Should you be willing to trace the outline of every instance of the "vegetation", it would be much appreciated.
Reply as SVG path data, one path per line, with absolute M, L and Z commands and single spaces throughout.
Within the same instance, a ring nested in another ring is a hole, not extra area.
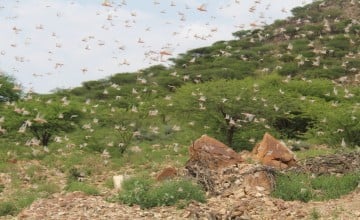
M 275 189 L 272 193 L 273 196 L 286 200 L 299 200 L 305 202 L 312 200 L 316 201 L 320 201 L 327 200 L 340 197 L 340 196 L 348 193 L 355 189 L 358 185 L 360 181 L 360 177 L 359 173 L 346 174 L 342 176 L 338 177 L 333 175 L 326 175 L 315 177 L 315 178 L 310 175 L 306 174 L 301 174 L 292 173 L 284 175 L 280 173 L 276 179 L 276 185 Z
M 21 88 L 17 85 L 15 83 L 15 79 L 10 76 L 4 74 L 0 72 L 0 103 L 2 102 L 11 101 L 15 101 L 19 99 L 21 94 Z
M 97 195 L 101 194 L 99 192 L 95 187 L 85 183 L 81 182 L 77 182 L 73 181 L 75 182 L 70 182 L 66 188 L 66 190 L 71 192 L 76 191 L 81 191 L 89 195 Z
M 201 188 L 201 187 L 195 184 L 188 180 L 168 180 L 156 185 L 152 181 L 143 178 L 133 177 L 133 178 L 126 180 L 123 185 L 123 189 L 120 194 L 118 199 L 122 202 L 126 204 L 131 205 L 137 204 L 144 208 L 148 208 L 158 206 L 168 206 L 177 204 L 178 207 L 182 207 L 192 200 L 201 202 L 205 202 L 205 194 Z
M 118 172 L 149 175 L 160 170 L 163 163 L 182 168 L 188 157 L 188 146 L 196 139 L 205 133 L 226 143 L 237 151 L 251 150 L 266 132 L 293 145 L 300 158 L 346 150 L 351 151 L 360 147 L 360 118 L 359 105 L 360 101 L 359 72 L 360 47 L 359 4 L 352 6 L 350 1 L 326 0 L 293 9 L 294 16 L 256 30 L 242 30 L 234 33 L 234 40 L 217 42 L 208 47 L 196 48 L 171 59 L 174 64 L 168 67 L 157 65 L 131 73 L 119 73 L 101 80 L 85 82 L 78 88 L 58 90 L 51 94 L 24 93 L 11 76 L 0 74 L 0 172 L 7 178 L 11 180 L 11 184 L 1 183 L 0 215 L 14 215 L 35 200 L 64 189 L 70 191 L 79 190 L 89 194 L 101 194 L 101 185 L 96 184 L 102 174 Z M 128 185 L 118 199 L 127 204 L 139 204 L 143 207 L 178 204 L 193 199 L 204 202 L 202 191 L 190 182 L 181 180 L 166 182 L 158 185 L 148 180 L 136 178 L 128 180 L 137 186 Z M 276 190 L 273 195 L 286 199 L 298 199 L 304 201 L 334 198 L 351 190 L 358 179 L 354 174 L 337 177 L 318 177 L 312 180 L 309 176 L 293 174 L 289 176 L 279 176 Z M 56 177 L 63 177 L 68 180 L 65 186 L 60 184 Z M 326 150 L 315 148 L 319 144 L 327 146 Z M 77 181 L 85 174 L 85 182 Z M 34 183 L 40 186 L 37 190 L 33 190 Z

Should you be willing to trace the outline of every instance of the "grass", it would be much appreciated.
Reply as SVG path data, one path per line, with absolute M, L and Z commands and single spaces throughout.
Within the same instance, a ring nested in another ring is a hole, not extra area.
M 157 206 L 165 206 L 176 205 L 180 208 L 185 207 L 189 201 L 194 200 L 201 202 L 205 202 L 205 194 L 203 190 L 197 185 L 188 180 L 172 180 L 166 181 L 156 184 L 152 181 L 146 178 L 136 177 L 124 181 L 123 186 L 123 191 L 119 195 L 118 200 L 125 204 L 132 205 L 136 204 L 143 208 L 149 208 Z
M 1 202 L 0 205 L 0 216 L 14 215 L 18 213 L 19 211 L 14 202 L 11 202 L 7 201 L 5 202 Z
M 316 220 L 320 218 L 321 217 L 320 214 L 316 208 L 313 208 L 310 214 L 311 220 Z
M 337 198 L 350 192 L 355 189 L 358 185 L 360 181 L 360 177 L 359 173 L 346 174 L 340 177 L 329 175 L 320 176 L 313 178 L 307 174 L 300 174 L 291 173 L 287 174 L 279 174 L 276 178 L 276 185 L 275 189 L 272 193 L 272 196 L 283 199 L 288 201 L 299 200 L 305 202 L 312 200 L 318 201 L 322 201 Z
M 72 181 L 68 183 L 68 184 L 65 188 L 66 190 L 70 192 L 79 191 L 83 192 L 88 195 L 99 195 L 100 193 L 98 189 L 96 187 L 89 184 L 82 182 Z
M 9 196 L 8 197 L 5 201 L 0 202 L 0 216 L 13 215 L 13 216 L 17 214 L 23 209 L 28 206 L 32 204 L 36 199 L 41 198 L 45 198 L 52 194 L 60 191 L 60 190 L 59 186 L 53 183 L 47 183 L 39 185 L 36 189 L 31 189 L 21 190 L 17 191 Z
M 342 149 L 326 147 L 322 148 L 310 147 L 310 148 L 306 150 L 296 151 L 294 152 L 297 158 L 301 160 L 301 159 L 305 159 L 311 157 L 321 156 L 326 155 L 338 153 L 342 152 L 340 153 L 350 152 L 354 150 L 349 148 L 344 148 Z

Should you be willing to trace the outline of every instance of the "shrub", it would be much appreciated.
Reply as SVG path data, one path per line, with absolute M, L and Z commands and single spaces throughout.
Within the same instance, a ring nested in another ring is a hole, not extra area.
M 314 208 L 313 208 L 310 215 L 311 215 L 311 219 L 315 220 L 320 218 L 320 213 Z
M 339 67 L 335 67 L 327 69 L 316 68 L 310 69 L 304 72 L 304 76 L 306 77 L 313 78 L 322 78 L 335 79 L 340 77 L 344 75 L 344 70 Z
M 0 205 L 0 216 L 13 215 L 15 215 L 18 211 L 17 207 L 16 206 L 13 202 L 1 202 Z
M 292 63 L 286 63 L 282 66 L 284 67 L 278 71 L 279 74 L 283 76 L 285 76 L 289 75 L 293 76 L 297 74 L 299 70 L 299 68 L 296 64 Z
M 149 179 L 134 177 L 135 178 L 131 178 L 124 181 L 122 187 L 122 191 L 119 196 L 119 200 L 124 203 L 130 205 L 138 204 L 143 207 L 145 207 L 149 206 L 148 198 L 146 193 L 150 190 L 152 183 Z
M 346 174 L 340 177 L 332 175 L 326 175 L 320 176 L 313 178 L 308 174 L 303 174 L 289 173 L 287 174 L 278 174 L 276 178 L 276 185 L 275 189 L 272 193 L 272 196 L 280 198 L 286 200 L 299 200 L 305 202 L 312 200 L 321 201 L 331 199 L 338 198 L 342 195 L 346 194 L 350 192 L 356 188 L 360 180 L 360 176 L 359 173 L 354 173 Z
M 128 73 L 120 73 L 113 76 L 108 80 L 112 83 L 114 83 L 120 85 L 128 84 L 132 83 L 136 83 L 136 74 Z M 85 83 L 84 87 L 87 87 Z
M 180 204 L 182 206 L 189 201 L 194 200 L 201 202 L 205 202 L 205 195 L 200 186 L 196 185 L 190 181 L 186 180 L 171 180 L 163 182 L 158 185 L 154 185 L 154 183 L 147 179 L 136 177 L 124 181 L 123 186 L 123 191 L 119 195 L 119 200 L 124 203 L 130 205 L 138 204 L 142 208 L 149 208 L 157 206 L 167 206 L 176 204 Z
M 350 48 L 351 46 L 349 41 L 346 37 L 342 36 L 336 36 L 335 38 L 329 41 L 328 41 L 326 45 L 330 48 L 336 50 L 350 50 Z
M 166 206 L 173 205 L 182 200 L 195 200 L 201 202 L 205 202 L 205 198 L 204 193 L 199 186 L 194 184 L 190 181 L 186 180 L 179 180 L 175 181 L 166 181 L 161 185 L 153 189 L 149 195 L 152 201 L 156 202 L 156 206 Z

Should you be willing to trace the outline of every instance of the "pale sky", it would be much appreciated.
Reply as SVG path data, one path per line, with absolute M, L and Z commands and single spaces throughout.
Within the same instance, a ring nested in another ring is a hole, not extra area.
M 249 24 L 254 22 L 258 25 L 265 23 L 269 24 L 278 19 L 283 19 L 292 15 L 290 11 L 293 7 L 309 4 L 312 0 L 225 0 L 221 1 L 207 0 L 118 0 L 111 1 L 91 0 L 0 0 L 0 71 L 13 76 L 24 87 L 26 91 L 30 89 L 39 93 L 47 93 L 56 88 L 70 88 L 78 86 L 84 81 L 101 79 L 117 73 L 132 72 L 157 64 L 169 65 L 168 59 L 188 50 L 209 45 L 217 41 L 234 39 L 232 33 L 242 29 L 250 29 Z M 160 52 L 172 54 L 160 56 Z

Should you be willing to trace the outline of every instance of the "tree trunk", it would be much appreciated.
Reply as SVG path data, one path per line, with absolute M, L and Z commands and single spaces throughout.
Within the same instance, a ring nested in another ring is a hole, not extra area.
M 46 132 L 44 132 L 42 136 L 41 141 L 43 146 L 47 146 L 49 142 L 51 135 L 50 133 Z
M 228 128 L 227 135 L 227 143 L 230 148 L 232 148 L 233 137 L 236 130 L 235 126 L 231 126 Z

